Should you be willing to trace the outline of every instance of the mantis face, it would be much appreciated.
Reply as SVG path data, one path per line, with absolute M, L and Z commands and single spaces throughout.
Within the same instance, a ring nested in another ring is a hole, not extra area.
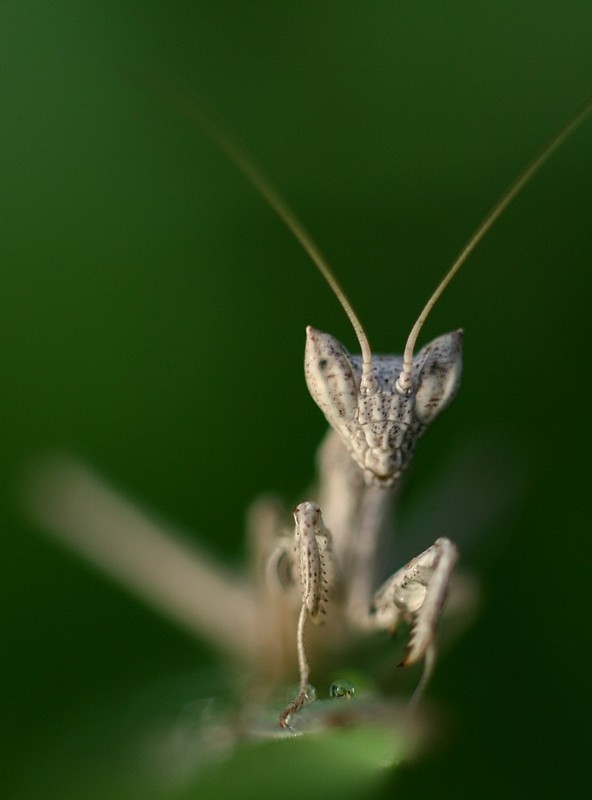
M 442 335 L 421 349 L 413 359 L 412 389 L 404 394 L 396 386 L 403 367 L 403 357 L 398 355 L 372 356 L 372 385 L 367 389 L 362 382 L 362 361 L 360 356 L 351 356 L 343 345 L 331 335 L 308 327 L 305 357 L 305 378 L 311 395 L 363 473 L 366 484 L 387 487 L 397 484 L 413 453 L 417 440 L 428 426 L 453 400 L 460 385 L 462 366 L 462 330 Z

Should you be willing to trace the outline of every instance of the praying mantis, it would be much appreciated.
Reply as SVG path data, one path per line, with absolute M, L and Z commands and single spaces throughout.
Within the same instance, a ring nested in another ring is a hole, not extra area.
M 308 623 L 325 620 L 309 643 L 318 663 L 337 659 L 362 639 L 382 631 L 394 632 L 402 620 L 410 625 L 409 645 L 402 666 L 425 660 L 424 672 L 411 703 L 416 705 L 435 663 L 437 629 L 458 555 L 455 545 L 447 537 L 437 537 L 433 544 L 387 578 L 391 514 L 402 476 L 419 438 L 452 401 L 460 385 L 463 337 L 460 331 L 442 335 L 415 353 L 417 339 L 428 314 L 471 252 L 530 178 L 592 110 L 591 103 L 578 112 L 511 186 L 466 245 L 418 317 L 401 355 L 375 356 L 356 313 L 324 259 L 293 212 L 240 145 L 208 117 L 174 93 L 173 100 L 225 151 L 291 230 L 323 274 L 353 325 L 362 355 L 352 356 L 333 336 L 308 327 L 304 374 L 310 393 L 332 427 L 320 450 L 318 485 L 313 497 L 302 500 L 294 511 L 294 531 L 286 528 L 284 509 L 268 499 L 258 502 L 250 514 L 251 574 L 238 580 L 199 552 L 192 553 L 154 527 L 81 465 L 70 461 L 52 462 L 39 469 L 29 492 L 37 520 L 143 594 L 155 594 L 171 613 L 236 657 L 267 663 L 265 680 L 278 681 L 299 671 L 299 689 L 287 705 L 276 710 L 276 723 L 287 736 L 299 732 L 297 717 L 314 699 L 309 662 Z M 342 704 L 353 698 L 353 691 L 340 682 L 330 693 Z

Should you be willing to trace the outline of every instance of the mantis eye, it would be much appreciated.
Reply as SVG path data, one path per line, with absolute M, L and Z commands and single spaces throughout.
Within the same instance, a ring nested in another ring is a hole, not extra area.
M 447 408 L 457 393 L 460 383 L 462 367 L 462 330 L 440 336 L 421 350 L 416 357 L 415 363 L 419 366 L 419 372 L 415 405 L 415 413 L 423 424 L 428 424 Z
M 337 429 L 345 422 L 351 421 L 355 416 L 358 404 L 358 389 L 359 379 L 348 352 L 339 341 L 329 334 L 317 330 L 309 326 L 307 330 L 307 339 L 305 351 L 305 378 L 311 396 L 325 415 L 330 425 Z

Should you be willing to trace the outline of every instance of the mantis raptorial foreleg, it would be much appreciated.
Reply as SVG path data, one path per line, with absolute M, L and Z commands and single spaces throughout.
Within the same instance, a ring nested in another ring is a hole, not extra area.
M 280 716 L 280 724 L 284 727 L 288 727 L 289 717 L 296 712 L 307 702 L 314 699 L 314 691 L 309 683 L 309 667 L 305 649 L 305 626 L 307 618 L 318 623 L 325 612 L 328 598 L 328 592 L 334 579 L 334 565 L 332 561 L 330 533 L 325 526 L 319 506 L 315 503 L 308 501 L 298 505 L 294 511 L 295 531 L 294 559 L 298 567 L 299 581 L 302 600 L 297 629 L 297 649 L 300 674 L 300 684 L 298 694 L 282 712 Z
M 457 549 L 449 539 L 442 537 L 435 541 L 433 545 L 417 556 L 396 572 L 379 588 L 375 595 L 371 613 L 378 627 L 388 630 L 394 634 L 401 619 L 411 624 L 410 637 L 405 657 L 399 666 L 407 666 L 417 662 L 434 642 L 436 628 L 448 590 L 449 580 L 458 557 Z

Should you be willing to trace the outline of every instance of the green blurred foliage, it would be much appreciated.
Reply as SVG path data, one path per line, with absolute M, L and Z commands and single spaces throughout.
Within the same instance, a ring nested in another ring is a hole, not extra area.
M 2 666 L 0 702 L 3 798 L 93 797 L 95 790 L 71 777 L 79 771 L 98 786 L 105 773 L 129 768 L 123 755 L 113 763 L 132 706 L 168 725 L 185 705 L 210 691 L 201 671 L 218 663 L 208 644 L 193 641 L 29 525 L 17 502 L 19 474 L 30 457 L 50 450 L 73 451 L 142 505 L 205 542 L 218 557 L 238 564 L 243 557 L 243 512 L 258 491 L 277 490 L 293 503 L 312 478 L 313 452 L 325 426 L 302 381 L 303 329 L 310 322 L 355 346 L 344 315 L 300 250 L 232 166 L 180 115 L 139 84 L 137 74 L 155 72 L 209 104 L 242 136 L 302 216 L 354 300 L 377 351 L 401 350 L 409 326 L 444 269 L 500 192 L 590 91 L 592 5 L 588 2 L 411 3 L 127 2 L 80 3 L 58 1 L 0 3 L 0 184 L 2 260 L 0 367 L 2 375 Z M 559 152 L 505 215 L 433 313 L 425 338 L 462 325 L 466 332 L 466 375 L 460 398 L 421 445 L 409 483 L 407 507 L 416 507 L 434 475 L 462 444 L 494 443 L 501 471 L 521 475 L 516 506 L 466 548 L 465 565 L 483 581 L 484 605 L 477 624 L 440 663 L 430 695 L 442 704 L 447 732 L 437 752 L 387 779 L 412 797 L 556 797 L 569 779 L 570 797 L 583 796 L 590 725 L 589 573 L 587 327 L 591 265 L 592 155 L 589 121 Z M 324 777 L 304 790 L 327 797 L 358 764 L 347 746 L 331 749 Z M 299 742 L 291 770 L 286 742 L 280 756 L 267 744 L 266 761 L 285 765 L 286 783 L 297 787 L 311 757 Z M 265 768 L 240 756 L 240 769 L 265 791 Z M 362 783 L 351 778 L 351 796 L 363 796 Z M 425 545 L 445 532 L 440 529 L 425 531 Z M 238 795 L 226 781 L 221 798 Z

